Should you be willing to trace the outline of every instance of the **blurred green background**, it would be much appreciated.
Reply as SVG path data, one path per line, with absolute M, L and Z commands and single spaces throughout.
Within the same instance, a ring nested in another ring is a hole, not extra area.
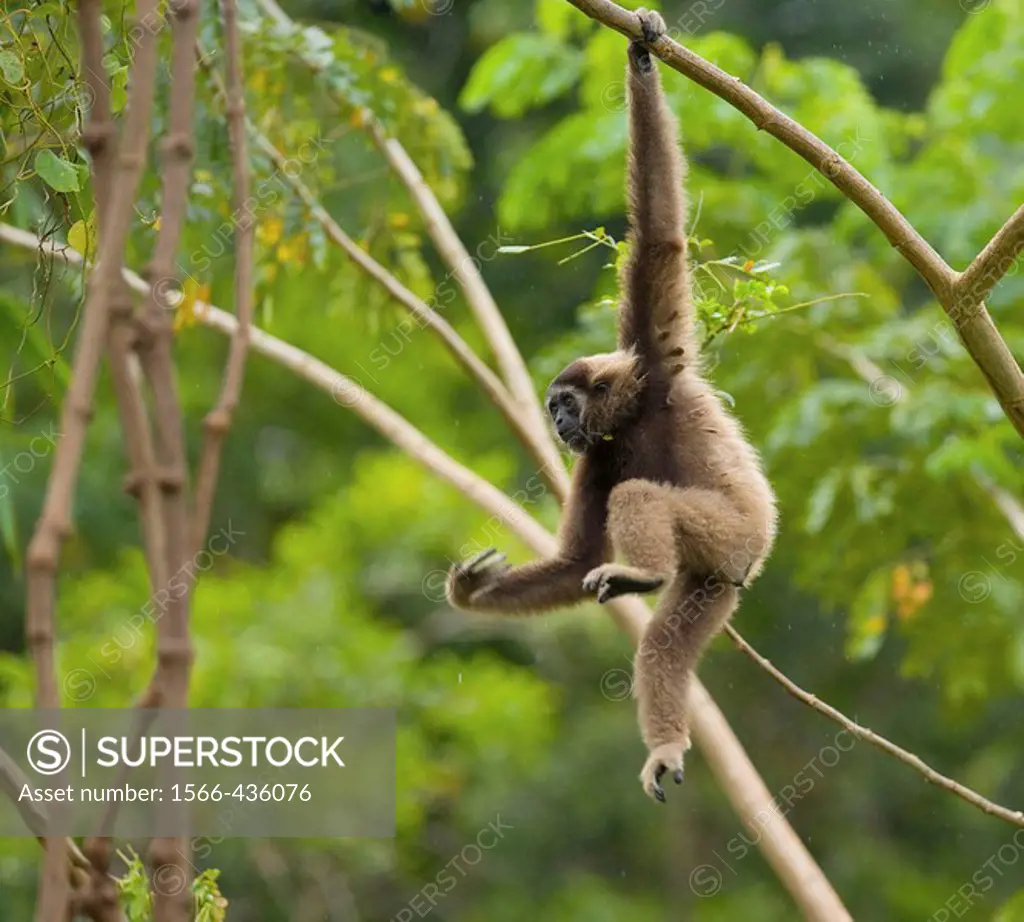
M 596 606 L 522 623 L 451 612 L 430 577 L 471 542 L 500 544 L 517 561 L 530 553 L 457 493 L 380 438 L 347 409 L 265 358 L 251 356 L 211 526 L 245 533 L 202 579 L 195 597 L 193 706 L 398 708 L 398 836 L 376 841 L 227 840 L 196 853 L 196 866 L 219 868 L 230 921 L 438 919 L 453 922 L 794 919 L 798 912 L 695 751 L 685 784 L 663 809 L 645 800 L 636 779 L 644 755 L 625 681 L 630 645 Z M 695 256 L 713 376 L 762 452 L 782 503 L 781 538 L 764 575 L 745 599 L 735 625 L 766 656 L 804 687 L 1000 803 L 1024 806 L 1024 454 L 1017 436 L 925 286 L 873 225 L 811 167 L 710 93 L 662 69 L 689 158 Z M 247 107 L 255 124 L 285 152 L 316 150 L 300 174 L 346 231 L 491 358 L 413 203 L 363 131 L 369 108 L 408 149 L 474 253 L 540 389 L 579 349 L 604 351 L 613 341 L 614 251 L 581 239 L 518 254 L 495 254 L 495 243 L 525 247 L 601 228 L 621 240 L 626 123 L 621 93 L 626 41 L 558 0 L 409 0 L 345 2 L 283 3 L 306 31 L 276 29 L 254 4 L 243 3 Z M 853 161 L 955 268 L 962 270 L 1024 198 L 1024 0 L 866 0 L 707 0 L 662 8 L 687 45 L 744 81 Z M 789 818 L 857 920 L 1024 919 L 1024 833 L 930 786 L 916 773 L 861 742 L 828 767 L 838 727 L 792 699 L 724 639 L 717 640 L 701 673 L 773 793 L 798 785 Z M 458 460 L 513 494 L 536 470 L 491 406 L 427 331 L 402 332 L 403 311 L 340 253 L 263 157 L 253 154 L 254 189 L 265 191 L 257 231 L 257 323 L 361 382 Z M 50 456 L 33 439 L 52 430 L 66 386 L 81 299 L 82 273 L 0 242 L 0 337 L 5 371 L 0 407 L 0 701 L 29 707 L 33 685 L 23 641 L 24 550 L 41 505 Z M 153 663 L 153 637 L 124 629 L 149 593 L 133 501 L 122 492 L 123 451 L 109 380 L 102 378 L 60 583 L 58 672 L 68 706 L 125 707 L 144 686 Z M 0 11 L 0 220 L 82 248 L 92 202 L 76 132 L 82 116 L 73 11 L 64 3 L 21 0 Z M 230 309 L 233 283 L 229 158 L 223 113 L 208 80 L 199 76 L 196 167 L 179 266 L 187 279 L 177 338 L 179 381 L 193 460 L 227 353 L 223 338 L 191 321 L 187 307 L 197 295 Z M 0 841 L 0 919 L 29 919 L 40 850 L 30 839 Z M 1024 354 L 1024 284 L 1019 261 L 990 297 L 990 311 L 1015 356 Z M 143 182 L 127 263 L 146 265 L 160 212 L 158 170 Z M 120 102 L 130 53 L 123 3 L 108 2 L 107 63 Z M 458 857 L 499 817 L 504 835 L 471 867 Z M 216 11 L 205 6 L 203 47 L 220 48 Z M 553 528 L 558 509 L 547 495 L 527 508 Z M 441 891 L 433 906 L 416 896 L 430 883 Z M 166 98 L 154 112 L 154 134 L 166 125 Z

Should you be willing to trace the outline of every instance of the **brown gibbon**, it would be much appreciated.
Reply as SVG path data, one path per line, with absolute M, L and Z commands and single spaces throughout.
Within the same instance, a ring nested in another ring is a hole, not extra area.
M 643 739 L 650 753 L 639 778 L 648 795 L 665 802 L 661 779 L 667 770 L 681 783 L 684 754 L 691 744 L 687 686 L 704 650 L 736 609 L 740 591 L 759 573 L 774 541 L 776 526 L 775 499 L 756 452 L 702 375 L 688 268 L 683 185 L 685 165 L 678 143 L 675 119 L 668 108 L 648 46 L 666 32 L 659 13 L 638 10 L 645 40 L 630 43 L 627 72 L 629 119 L 628 194 L 631 244 L 621 277 L 617 351 L 576 359 L 557 376 L 547 391 L 547 408 L 558 436 L 577 458 L 559 532 L 559 551 L 554 557 L 510 569 L 493 548 L 450 570 L 446 589 L 450 603 L 461 609 L 519 614 L 534 613 L 591 599 L 603 604 L 625 593 L 662 593 L 634 660 L 634 687 Z M 625 563 L 609 562 L 615 554 Z

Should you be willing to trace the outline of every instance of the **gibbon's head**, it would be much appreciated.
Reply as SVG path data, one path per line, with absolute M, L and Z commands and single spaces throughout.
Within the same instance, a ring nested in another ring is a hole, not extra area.
M 549 386 L 546 397 L 546 405 L 558 436 L 573 453 L 583 453 L 592 445 L 615 435 L 616 431 L 633 418 L 638 410 L 643 381 L 638 372 L 639 365 L 636 355 L 631 352 L 620 351 L 577 359 L 566 367 Z

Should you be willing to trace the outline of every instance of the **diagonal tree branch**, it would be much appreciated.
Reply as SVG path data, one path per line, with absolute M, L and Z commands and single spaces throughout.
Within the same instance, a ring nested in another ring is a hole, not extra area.
M 436 196 L 403 146 L 397 139 L 388 137 L 381 125 L 374 117 L 366 122 L 370 138 L 406 188 L 424 219 L 426 227 L 438 252 L 456 279 L 496 359 L 503 377 L 516 401 L 526 413 L 531 427 L 536 430 L 546 429 L 547 424 L 525 363 L 498 307 L 475 262 L 468 252 Z M 300 30 L 274 0 L 258 0 L 259 7 L 285 32 L 294 33 Z M 554 487 L 559 492 L 569 486 L 563 465 L 557 452 L 546 460 L 562 473 L 562 482 Z M 314 72 L 321 70 L 319 63 L 302 56 L 302 62 Z
M 929 766 L 918 756 L 902 748 L 852 720 L 830 705 L 798 686 L 768 660 L 751 647 L 731 625 L 726 625 L 726 631 L 736 647 L 763 669 L 792 696 L 842 726 L 854 735 L 877 747 L 918 771 L 926 780 L 956 795 L 986 813 L 1018 826 L 1024 827 L 1024 812 L 1007 808 L 993 802 L 956 781 L 941 774 Z
M 838 153 L 790 117 L 781 112 L 746 85 L 665 35 L 651 45 L 651 51 L 669 66 L 734 106 L 762 130 L 770 133 L 817 169 L 874 222 L 890 242 L 921 275 L 953 322 L 963 344 L 988 383 L 1014 428 L 1024 438 L 1024 374 L 992 321 L 981 296 L 966 296 L 968 287 L 986 294 L 1009 266 L 1003 256 L 1020 251 L 1024 225 L 1024 209 L 1020 209 L 992 241 L 967 271 L 967 284 L 956 274 L 888 199 Z M 638 16 L 609 0 L 567 0 L 581 12 L 632 39 L 643 38 Z
M 561 499 L 566 494 L 568 481 L 560 454 L 543 439 L 546 426 L 531 427 L 501 381 L 446 321 L 352 240 L 330 215 L 298 175 L 283 169 L 287 158 L 263 135 L 251 126 L 250 132 L 256 144 L 280 170 L 285 179 L 323 228 L 329 239 L 351 258 L 358 267 L 377 282 L 424 326 L 431 330 L 443 343 L 459 364 L 481 387 L 527 449 L 548 483 Z
M 329 239 L 353 261 L 356 266 L 376 282 L 423 326 L 436 335 L 462 368 L 473 378 L 496 407 L 538 466 L 543 478 L 561 500 L 567 495 L 569 482 L 560 453 L 546 435 L 547 425 L 542 420 L 540 425 L 529 425 L 521 413 L 522 408 L 510 394 L 501 380 L 468 345 L 450 324 L 362 248 L 358 246 L 331 216 L 298 174 L 287 168 L 288 158 L 247 118 L 246 127 L 256 146 L 267 156 L 320 225 Z M 226 100 L 227 94 L 223 82 L 205 56 L 200 63 L 210 76 L 219 96 Z

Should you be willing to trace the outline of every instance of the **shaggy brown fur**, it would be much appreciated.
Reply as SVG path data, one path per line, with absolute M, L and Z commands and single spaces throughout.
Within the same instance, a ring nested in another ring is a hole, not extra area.
M 632 238 L 631 254 L 622 276 L 618 352 L 575 360 L 555 379 L 548 391 L 548 407 L 559 436 L 579 455 L 560 531 L 558 556 L 516 568 L 502 567 L 500 555 L 490 550 L 449 572 L 449 601 L 460 608 L 521 614 L 570 605 L 589 597 L 603 603 L 621 594 L 664 590 L 635 658 L 635 685 L 643 738 L 650 752 L 640 777 L 646 792 L 664 802 L 660 778 L 667 771 L 682 780 L 683 756 L 690 743 L 686 705 L 688 682 L 706 646 L 738 606 L 738 589 L 755 578 L 771 548 L 776 528 L 775 501 L 756 454 L 701 374 L 686 256 L 684 162 L 678 147 L 675 122 L 663 98 L 659 77 L 646 46 L 665 31 L 657 13 L 639 11 L 646 41 L 631 43 L 628 70 L 630 145 L 628 181 Z M 626 563 L 607 562 L 615 551 Z

